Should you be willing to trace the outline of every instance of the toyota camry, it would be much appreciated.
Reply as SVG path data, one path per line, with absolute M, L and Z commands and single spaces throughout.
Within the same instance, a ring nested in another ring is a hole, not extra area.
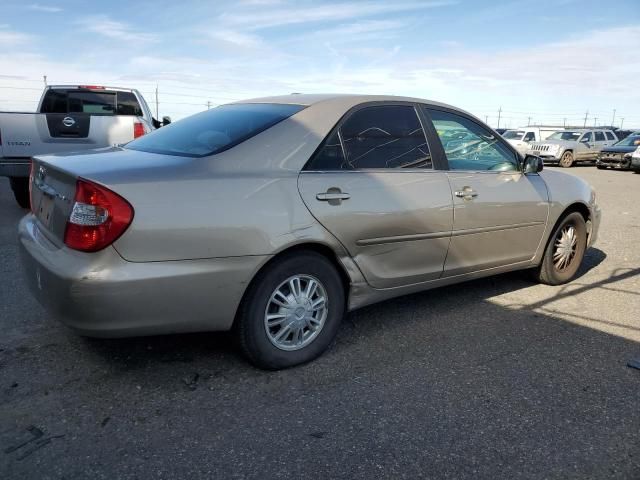
M 508 142 L 477 118 L 455 107 L 416 98 L 354 95 L 294 95 L 240 101 L 196 114 L 121 146 L 98 151 L 34 158 L 30 178 L 31 212 L 20 223 L 19 232 L 23 265 L 32 291 L 42 304 L 64 323 L 83 335 L 110 337 L 233 329 L 247 358 L 261 368 L 283 368 L 311 360 L 327 349 L 347 311 L 393 297 L 517 269 L 530 269 L 538 281 L 555 286 L 574 278 L 587 248 L 595 241 L 601 214 L 593 190 L 582 180 L 561 172 L 544 170 L 540 157 L 520 155 Z

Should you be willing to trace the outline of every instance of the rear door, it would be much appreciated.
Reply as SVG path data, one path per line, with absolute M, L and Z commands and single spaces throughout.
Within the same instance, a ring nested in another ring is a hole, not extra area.
M 523 175 L 520 170 L 517 155 L 501 137 L 497 136 L 488 128 L 460 112 L 444 108 L 424 106 L 425 111 L 432 121 L 447 158 L 449 170 L 448 175 L 453 193 L 454 209 L 454 222 L 451 241 L 445 265 L 444 276 L 452 276 L 530 260 L 534 257 L 545 230 L 548 213 L 548 196 L 545 183 L 538 174 Z
M 314 217 L 344 245 L 370 284 L 376 288 L 387 288 L 433 280 L 441 276 L 448 248 L 453 220 L 452 198 L 446 172 L 434 169 L 442 159 L 434 157 L 426 139 L 421 115 L 413 103 L 384 103 L 361 105 L 348 113 L 326 139 L 299 177 L 299 188 L 302 198 Z

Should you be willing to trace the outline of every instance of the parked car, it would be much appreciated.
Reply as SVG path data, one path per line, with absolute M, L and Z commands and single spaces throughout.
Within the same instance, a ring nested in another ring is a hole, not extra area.
M 253 363 L 264 368 L 284 368 L 318 357 L 334 338 L 345 312 L 393 297 L 517 269 L 531 269 L 538 281 L 555 286 L 574 279 L 585 251 L 596 239 L 601 214 L 593 191 L 582 179 L 560 172 L 543 171 L 540 157 L 521 157 L 510 144 L 475 117 L 457 108 L 416 98 L 385 96 L 290 95 L 250 100 L 222 106 L 192 116 L 121 146 L 98 152 L 35 157 L 31 181 L 33 211 L 19 223 L 19 240 L 26 277 L 34 296 L 65 323 L 84 335 L 108 337 L 234 329 L 244 352 Z M 466 130 L 465 140 L 442 141 L 437 131 Z
M 160 122 L 154 119 L 142 95 L 137 90 L 97 86 L 62 86 L 46 86 L 39 103 L 38 113 L 10 112 L 0 112 L 0 176 L 8 176 L 16 200 L 22 208 L 29 208 L 28 178 L 31 159 L 34 155 L 100 148 L 128 142 L 160 126 Z M 164 122 L 170 123 L 169 117 L 165 117 Z
M 636 173 L 640 173 L 640 147 L 638 147 L 633 153 L 632 155 L 630 169 Z
M 572 130 L 564 130 L 555 132 L 542 142 L 532 142 L 527 153 L 533 155 L 538 155 L 546 162 L 558 163 L 562 167 L 572 167 L 576 162 L 589 161 L 595 161 L 602 148 L 612 145 L 618 141 L 616 136 L 613 131 L 609 130 L 593 129 L 576 129 Z
M 516 148 L 524 156 L 529 148 L 531 142 L 539 142 L 546 139 L 558 130 L 557 128 L 541 127 L 522 127 L 505 131 L 502 135 L 506 140 Z
M 495 131 L 499 134 L 501 135 L 508 130 L 504 128 L 496 128 Z
M 603 148 L 597 158 L 596 165 L 599 169 L 614 168 L 625 169 L 629 169 L 631 165 L 632 154 L 640 145 L 640 132 L 635 132 L 610 147 Z

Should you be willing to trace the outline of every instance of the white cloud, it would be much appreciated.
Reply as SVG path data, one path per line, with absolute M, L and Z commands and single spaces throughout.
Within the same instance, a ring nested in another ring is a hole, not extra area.
M 396 3 L 350 2 L 335 4 L 304 6 L 297 6 L 289 5 L 285 8 L 281 8 L 262 10 L 244 10 L 220 14 L 219 21 L 223 24 L 241 26 L 248 29 L 256 30 L 287 25 L 310 23 L 317 23 L 325 21 L 335 21 L 379 15 L 411 11 L 417 11 L 432 8 L 453 5 L 458 1 L 450 0 L 434 0 L 432 1 Z
M 33 41 L 34 37 L 28 34 L 11 30 L 8 29 L 8 25 L 0 25 L 0 48 L 5 47 L 10 47 L 23 46 Z
M 125 23 L 113 20 L 108 15 L 91 15 L 82 17 L 74 23 L 82 27 L 85 31 L 97 34 L 108 38 L 125 42 L 147 42 L 156 41 L 158 38 L 155 34 L 140 32 L 138 28 L 135 28 Z
M 64 10 L 60 7 L 54 6 L 41 5 L 36 3 L 37 4 L 32 4 L 27 7 L 31 10 L 48 13 L 58 13 Z
M 215 31 L 207 32 L 208 36 L 213 39 L 228 43 L 238 47 L 247 48 L 254 48 L 263 46 L 263 41 L 260 37 L 256 35 L 235 30 L 225 29 L 216 29 Z

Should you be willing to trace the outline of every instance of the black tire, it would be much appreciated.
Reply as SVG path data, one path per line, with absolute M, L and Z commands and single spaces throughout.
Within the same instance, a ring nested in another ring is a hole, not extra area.
M 286 368 L 313 360 L 325 351 L 335 336 L 345 312 L 345 292 L 342 280 L 332 263 L 319 253 L 305 251 L 292 253 L 277 260 L 260 273 L 251 284 L 241 304 L 236 321 L 236 331 L 242 351 L 252 364 L 260 368 L 272 370 Z M 268 337 L 265 322 L 265 316 L 271 296 L 281 285 L 294 275 L 308 275 L 318 280 L 326 292 L 327 300 L 326 316 L 322 327 L 316 337 L 308 344 L 297 350 L 289 351 L 278 348 Z
M 572 152 L 570 151 L 565 151 L 559 161 L 559 166 L 566 168 L 572 167 L 574 163 L 574 157 Z
M 10 184 L 14 194 L 15 199 L 18 204 L 21 208 L 30 209 L 29 183 L 29 179 L 21 177 L 10 177 Z
M 582 262 L 586 248 L 587 242 L 587 231 L 584 217 L 579 212 L 573 212 L 564 217 L 559 223 L 550 238 L 540 265 L 535 272 L 535 278 L 540 282 L 549 285 L 558 285 L 566 283 L 572 280 L 577 272 Z M 562 268 L 558 268 L 554 263 L 554 253 L 556 250 L 556 245 L 566 227 L 573 227 L 577 238 L 574 253 L 567 265 Z
M 597 168 L 603 170 L 607 168 L 606 166 L 597 165 Z

